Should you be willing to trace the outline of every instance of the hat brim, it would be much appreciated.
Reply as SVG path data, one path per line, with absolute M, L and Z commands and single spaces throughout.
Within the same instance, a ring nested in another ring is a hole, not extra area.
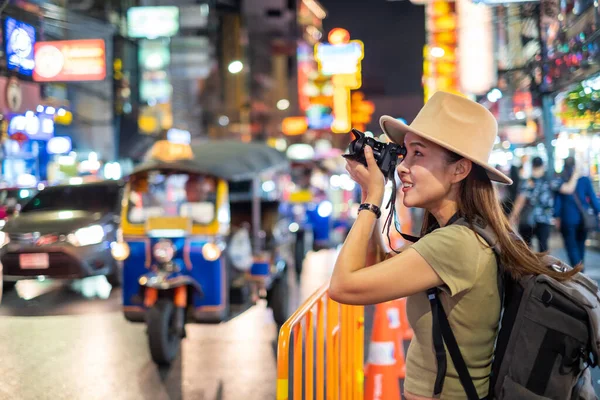
M 489 178 L 493 181 L 508 185 L 511 185 L 513 182 L 510 178 L 495 168 L 484 162 L 475 159 L 469 155 L 456 148 L 425 133 L 421 132 L 398 120 L 389 116 L 382 116 L 380 119 L 380 125 L 383 131 L 389 138 L 389 139 L 398 144 L 403 145 L 406 133 L 410 132 L 457 154 L 469 160 L 485 169 Z

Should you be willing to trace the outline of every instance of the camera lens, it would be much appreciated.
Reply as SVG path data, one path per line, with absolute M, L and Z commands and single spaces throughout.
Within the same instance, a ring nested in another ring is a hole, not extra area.
M 353 143 L 353 149 L 352 149 L 354 153 L 360 153 L 364 146 L 364 141 L 360 140 L 358 140 Z

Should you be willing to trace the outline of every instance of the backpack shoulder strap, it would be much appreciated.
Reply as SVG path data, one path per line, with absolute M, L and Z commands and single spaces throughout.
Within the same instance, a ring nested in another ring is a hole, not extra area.
M 437 371 L 433 394 L 437 395 L 441 394 L 446 374 L 447 366 L 446 352 L 444 346 L 445 343 L 466 395 L 468 400 L 479 400 L 479 397 L 470 374 L 450 325 L 439 296 L 438 288 L 431 288 L 427 292 L 432 312 L 432 338 L 434 346 L 437 364 Z
M 487 244 L 494 250 L 496 254 L 499 254 L 501 250 L 498 242 L 498 238 L 496 234 L 489 224 L 479 216 L 475 216 L 472 221 L 468 221 L 463 217 L 461 217 L 454 222 L 454 224 L 459 225 L 465 226 L 471 229 L 484 239 Z

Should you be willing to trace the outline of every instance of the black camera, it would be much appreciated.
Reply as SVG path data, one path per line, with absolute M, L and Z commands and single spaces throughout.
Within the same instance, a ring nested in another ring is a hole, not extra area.
M 356 129 L 351 129 L 355 139 L 348 145 L 348 154 L 342 154 L 345 158 L 359 162 L 367 167 L 366 159 L 364 153 L 365 146 L 368 145 L 372 148 L 374 157 L 380 169 L 384 175 L 389 178 L 393 178 L 395 168 L 398 162 L 398 158 L 406 156 L 406 148 L 393 142 L 387 143 L 383 143 L 373 138 L 367 136 L 362 132 Z

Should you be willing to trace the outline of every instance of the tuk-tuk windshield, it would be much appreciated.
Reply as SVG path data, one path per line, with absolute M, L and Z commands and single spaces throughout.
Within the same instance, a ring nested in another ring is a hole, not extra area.
M 217 180 L 213 177 L 204 175 L 183 173 L 165 173 L 157 171 L 141 176 L 133 176 L 131 182 L 131 188 L 129 196 L 128 219 L 130 223 L 139 224 L 144 223 L 150 217 L 164 217 L 183 216 L 191 218 L 197 224 L 210 224 L 215 217 Z

